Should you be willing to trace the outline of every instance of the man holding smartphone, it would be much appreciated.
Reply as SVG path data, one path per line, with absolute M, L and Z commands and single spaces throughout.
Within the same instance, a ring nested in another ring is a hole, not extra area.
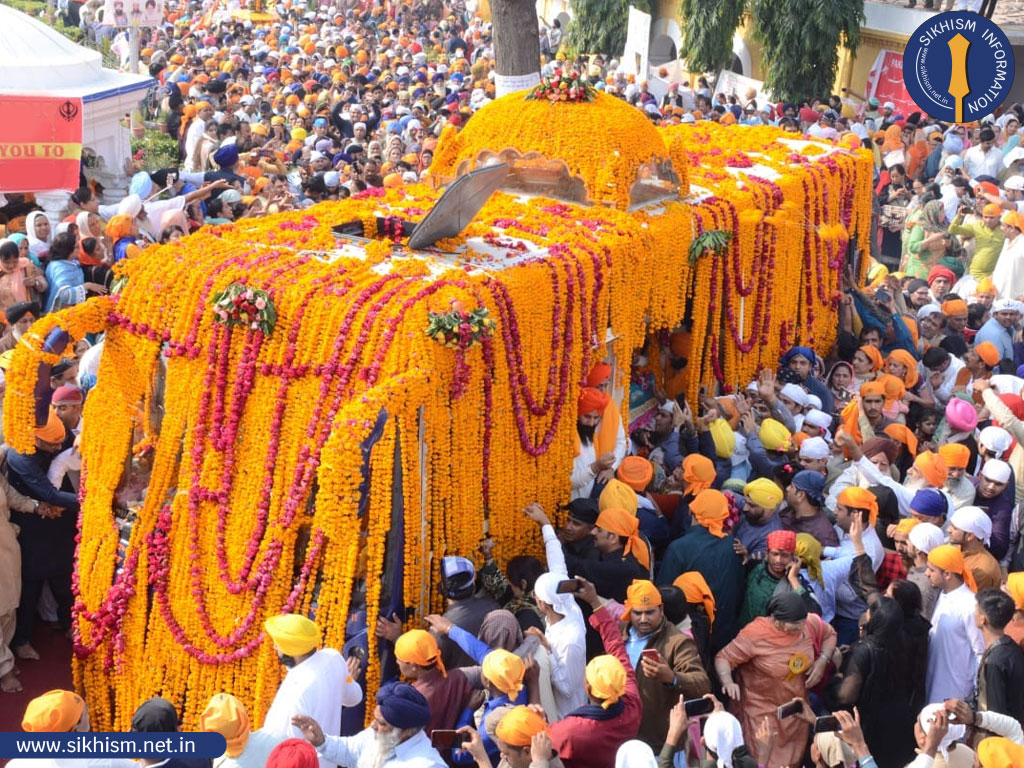
M 682 695 L 686 699 L 697 699 L 710 692 L 710 681 L 703 667 L 695 642 L 665 619 L 661 593 L 651 581 L 635 580 L 627 591 L 627 598 L 622 619 L 629 622 L 623 626 L 622 633 L 629 659 L 635 670 L 643 708 L 643 713 L 638 738 L 652 746 L 657 751 L 665 742 L 670 711 Z

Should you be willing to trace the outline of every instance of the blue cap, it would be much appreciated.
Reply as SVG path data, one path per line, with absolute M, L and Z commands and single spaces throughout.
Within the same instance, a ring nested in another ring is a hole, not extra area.
M 442 562 L 441 573 L 443 578 L 449 580 L 461 574 L 468 574 L 470 578 L 475 577 L 475 568 L 472 562 L 466 558 L 458 556 L 447 556 L 442 558 Z
M 815 505 L 820 506 L 824 498 L 825 478 L 820 472 L 811 470 L 802 470 L 794 475 L 791 482 L 794 487 L 798 490 L 804 492 Z

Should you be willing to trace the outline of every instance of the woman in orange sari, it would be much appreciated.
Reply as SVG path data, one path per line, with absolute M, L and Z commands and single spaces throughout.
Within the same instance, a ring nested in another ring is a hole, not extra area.
M 814 626 L 809 626 L 807 610 L 800 596 L 793 591 L 774 595 L 767 606 L 769 616 L 756 618 L 741 630 L 738 636 L 716 655 L 715 668 L 725 693 L 732 701 L 731 709 L 741 722 L 745 743 L 754 744 L 757 729 L 765 718 L 769 718 L 778 734 L 774 748 L 766 764 L 768 768 L 779 768 L 800 765 L 809 738 L 809 725 L 798 717 L 778 720 L 777 708 L 796 698 L 806 698 L 806 691 L 820 682 L 836 644 L 836 636 L 832 626 L 813 616 Z

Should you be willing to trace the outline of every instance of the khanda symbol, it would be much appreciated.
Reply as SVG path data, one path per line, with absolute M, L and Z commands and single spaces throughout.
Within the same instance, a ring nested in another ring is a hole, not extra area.
M 963 109 L 965 97 L 971 92 L 967 72 L 967 56 L 970 43 L 963 35 L 958 33 L 948 41 L 951 57 L 951 71 L 949 93 L 955 100 L 955 123 L 964 123 Z
M 78 106 L 70 100 L 67 100 L 58 107 L 58 114 L 66 121 L 70 123 L 76 118 L 79 110 Z

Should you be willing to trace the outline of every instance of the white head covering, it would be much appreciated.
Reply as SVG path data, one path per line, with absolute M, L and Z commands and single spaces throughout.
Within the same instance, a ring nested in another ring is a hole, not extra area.
M 822 407 L 822 402 L 820 398 L 812 393 L 808 393 L 807 396 L 808 400 L 808 404 L 814 408 L 820 411 Z
M 931 523 L 923 522 L 913 527 L 908 534 L 908 538 L 915 548 L 921 552 L 927 554 L 936 547 L 941 545 L 945 540 L 945 536 L 941 528 Z
M 26 226 L 26 233 L 29 244 L 29 248 L 31 253 L 38 255 L 47 251 L 53 235 L 53 228 L 51 227 L 50 234 L 46 240 L 40 240 L 36 235 L 35 228 L 37 217 L 47 218 L 42 211 L 33 211 L 27 215 L 25 224 Z
M 830 450 L 826 441 L 820 437 L 811 437 L 806 439 L 801 443 L 799 451 L 799 457 L 813 460 L 818 459 L 827 459 L 830 454 Z
M 711 749 L 717 756 L 717 768 L 733 768 L 732 755 L 736 748 L 744 744 L 744 739 L 739 721 L 730 713 L 723 711 L 719 711 L 711 714 L 705 722 L 704 738 L 707 748 Z
M 821 754 L 825 763 L 830 766 L 843 766 L 843 768 L 851 768 L 858 762 L 853 750 L 834 732 L 823 732 L 814 735 L 814 743 Z
M 919 309 L 917 313 L 917 319 L 922 320 L 928 316 L 938 314 L 943 314 L 940 306 L 936 304 L 926 304 Z
M 983 446 L 994 454 L 996 458 L 1000 458 L 1004 452 L 1008 450 L 1014 441 L 1011 436 L 1004 428 L 993 426 L 989 426 L 980 431 L 979 437 L 979 441 Z
M 989 381 L 992 388 L 999 394 L 1012 394 L 1019 395 L 1024 388 L 1024 380 L 1016 376 L 1007 374 L 998 374 L 991 376 Z
M 814 408 L 804 415 L 804 423 L 810 424 L 824 430 L 828 430 L 832 423 L 832 417 L 817 408 Z
M 807 392 L 801 387 L 792 383 L 788 383 L 782 386 L 779 394 L 786 397 L 794 402 L 802 408 L 807 406 L 809 402 L 807 398 Z
M 136 218 L 143 208 L 142 200 L 138 195 L 130 194 L 121 201 L 118 206 L 118 214 L 125 215 L 129 215 Z
M 83 240 L 94 236 L 91 231 L 89 225 L 90 212 L 83 210 L 76 215 L 75 222 L 78 228 L 80 238 Z
M 982 508 L 974 506 L 964 506 L 953 513 L 949 520 L 950 525 L 964 532 L 973 534 L 987 546 L 990 542 L 992 527 L 991 520 Z
M 735 444 L 733 452 L 730 458 L 732 466 L 738 466 L 743 464 L 749 459 L 749 452 L 747 448 L 747 444 L 746 437 L 737 431 L 735 434 Z
M 1018 311 L 1017 309 L 1016 302 L 1008 299 L 998 299 L 993 302 L 992 309 L 993 313 L 1001 311 Z
M 657 760 L 650 746 L 643 742 L 635 739 L 624 743 L 617 749 L 615 760 L 615 768 L 657 768 Z
M 535 596 L 546 603 L 550 604 L 555 611 L 564 616 L 568 616 L 575 604 L 575 599 L 573 595 L 568 593 L 557 593 L 558 582 L 569 579 L 569 576 L 548 572 L 543 574 L 536 580 L 534 590 Z
M 949 758 L 949 749 L 955 742 L 963 739 L 966 734 L 966 727 L 959 723 L 949 723 L 947 732 L 938 746 L 938 750 L 945 760 Z M 927 735 L 931 726 L 931 720 L 935 713 L 942 711 L 945 706 L 941 703 L 933 703 L 923 708 L 918 717 L 919 724 L 923 732 Z
M 997 483 L 1008 483 L 1012 474 L 1011 466 L 1006 462 L 999 459 L 990 459 L 986 461 L 981 470 L 981 475 Z

